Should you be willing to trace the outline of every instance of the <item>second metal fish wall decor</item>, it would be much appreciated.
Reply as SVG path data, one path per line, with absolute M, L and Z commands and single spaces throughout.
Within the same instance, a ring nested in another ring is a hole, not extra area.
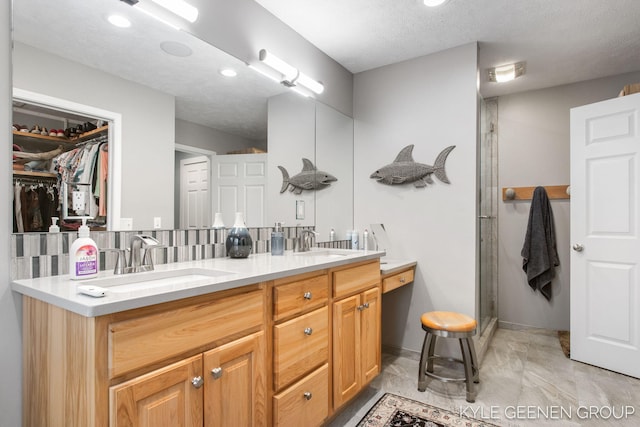
M 449 184 L 450 182 L 446 174 L 445 167 L 445 163 L 448 155 L 456 146 L 450 146 L 441 151 L 437 157 L 433 166 L 415 162 L 412 155 L 414 145 L 412 144 L 403 148 L 392 163 L 384 166 L 374 172 L 370 177 L 381 183 L 392 185 L 408 183 L 413 183 L 415 187 L 421 188 L 434 183 L 431 175 L 434 174 L 441 182 Z
M 280 192 L 281 193 L 285 192 L 287 188 L 295 194 L 301 194 L 303 190 L 316 190 L 324 188 L 338 179 L 326 172 L 317 170 L 313 163 L 309 159 L 303 158 L 303 170 L 298 174 L 290 177 L 288 172 L 283 166 L 278 166 L 282 173 L 283 177 L 283 183 Z

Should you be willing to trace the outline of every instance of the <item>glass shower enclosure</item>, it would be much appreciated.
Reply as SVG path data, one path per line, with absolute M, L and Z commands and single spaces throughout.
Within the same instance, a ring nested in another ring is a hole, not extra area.
M 479 196 L 478 219 L 478 247 L 479 317 L 478 317 L 481 335 L 490 323 L 497 315 L 497 219 L 498 188 L 497 171 L 498 167 L 497 156 L 498 141 L 497 134 L 497 98 L 481 100 L 480 111 L 479 148 L 478 169 Z

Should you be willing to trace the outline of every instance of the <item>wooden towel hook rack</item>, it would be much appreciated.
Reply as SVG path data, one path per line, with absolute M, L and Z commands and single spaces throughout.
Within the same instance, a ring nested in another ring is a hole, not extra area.
M 502 195 L 503 201 L 528 200 L 532 199 L 534 191 L 536 187 L 504 187 L 502 190 Z M 566 185 L 557 185 L 555 186 L 544 186 L 549 199 L 570 199 L 570 186 Z

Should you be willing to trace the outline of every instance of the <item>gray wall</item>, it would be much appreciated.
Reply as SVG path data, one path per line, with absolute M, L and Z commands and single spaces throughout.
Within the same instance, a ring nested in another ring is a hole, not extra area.
M 384 223 L 392 245 L 391 258 L 417 259 L 418 263 L 414 284 L 386 294 L 383 299 L 383 344 L 419 351 L 424 336 L 419 321 L 421 313 L 435 309 L 460 311 L 475 317 L 476 285 L 476 197 L 477 45 L 473 43 L 431 55 L 357 74 L 354 81 L 355 156 L 354 180 L 355 192 L 355 224 L 360 233 L 372 223 Z M 399 151 L 408 144 L 415 144 L 413 155 L 415 161 L 432 165 L 437 155 L 448 145 L 457 145 L 446 161 L 446 172 L 452 184 L 445 184 L 437 180 L 426 188 L 415 188 L 411 185 L 387 186 L 369 178 L 371 173 L 394 160 Z
M 21 375 L 22 371 L 21 362 L 21 297 L 12 293 L 10 286 L 10 256 L 11 206 L 8 202 L 11 198 L 11 185 L 10 144 L 5 144 L 5 155 L 0 156 L 0 200 L 5 200 L 0 211 L 0 241 L 4 242 L 0 246 L 0 332 L 0 378 L 0 426 L 21 426 Z M 7 141 L 11 139 L 11 13 L 10 2 L 0 2 L 0 129 L 5 135 Z
M 315 156 L 315 106 L 314 102 L 295 93 L 286 93 L 268 99 L 268 139 L 269 143 L 267 189 L 267 220 L 282 221 L 287 226 L 313 226 L 315 222 L 315 206 L 314 192 L 304 191 L 300 194 L 295 194 L 287 189 L 284 193 L 280 193 L 283 182 L 283 176 L 278 166 L 283 166 L 291 178 L 302 171 L 302 158 L 306 158 L 314 162 Z M 305 214 L 304 219 L 296 219 L 296 201 L 303 201 L 305 205 Z
M 227 154 L 229 151 L 255 147 L 267 151 L 267 140 L 254 140 L 226 133 L 219 130 L 183 120 L 176 119 L 175 124 L 175 143 L 204 149 L 214 151 L 218 154 Z
M 640 73 L 627 74 L 511 95 L 498 98 L 498 139 L 499 189 L 510 187 L 569 184 L 570 174 L 570 143 L 569 112 L 571 108 L 616 97 L 624 85 L 640 81 Z M 557 277 L 552 283 L 553 298 L 550 303 L 538 293 L 534 293 L 528 285 L 522 267 L 521 250 L 527 225 L 530 201 L 504 202 L 500 199 L 498 206 L 499 229 L 498 264 L 498 317 L 502 326 L 515 327 L 535 327 L 556 330 L 568 330 L 570 326 L 570 260 L 569 222 L 570 218 L 569 200 L 555 200 L 551 202 L 554 214 L 560 265 L 556 270 Z
M 137 229 L 153 229 L 153 217 L 161 216 L 163 224 L 173 224 L 174 203 L 172 198 L 166 199 L 167 188 L 173 188 L 174 152 L 175 124 L 175 104 L 174 97 L 89 67 L 84 66 L 20 43 L 15 43 L 13 55 L 13 83 L 14 87 L 123 114 L 121 159 L 122 177 L 121 217 L 134 218 L 133 227 Z

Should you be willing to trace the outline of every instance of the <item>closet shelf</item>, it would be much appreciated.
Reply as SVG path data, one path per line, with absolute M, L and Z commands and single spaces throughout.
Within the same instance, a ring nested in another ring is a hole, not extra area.
M 57 175 L 54 173 L 47 172 L 27 171 L 20 171 L 14 170 L 13 173 L 14 176 L 31 177 L 45 178 L 49 178 L 56 179 Z
M 13 130 L 12 132 L 14 136 L 18 139 L 28 139 L 42 141 L 61 143 L 69 144 L 73 144 L 85 141 L 105 132 L 108 130 L 108 125 L 106 125 L 91 131 L 84 133 L 78 137 L 71 138 L 61 137 L 54 137 L 46 135 L 34 134 L 26 132 L 17 131 Z

